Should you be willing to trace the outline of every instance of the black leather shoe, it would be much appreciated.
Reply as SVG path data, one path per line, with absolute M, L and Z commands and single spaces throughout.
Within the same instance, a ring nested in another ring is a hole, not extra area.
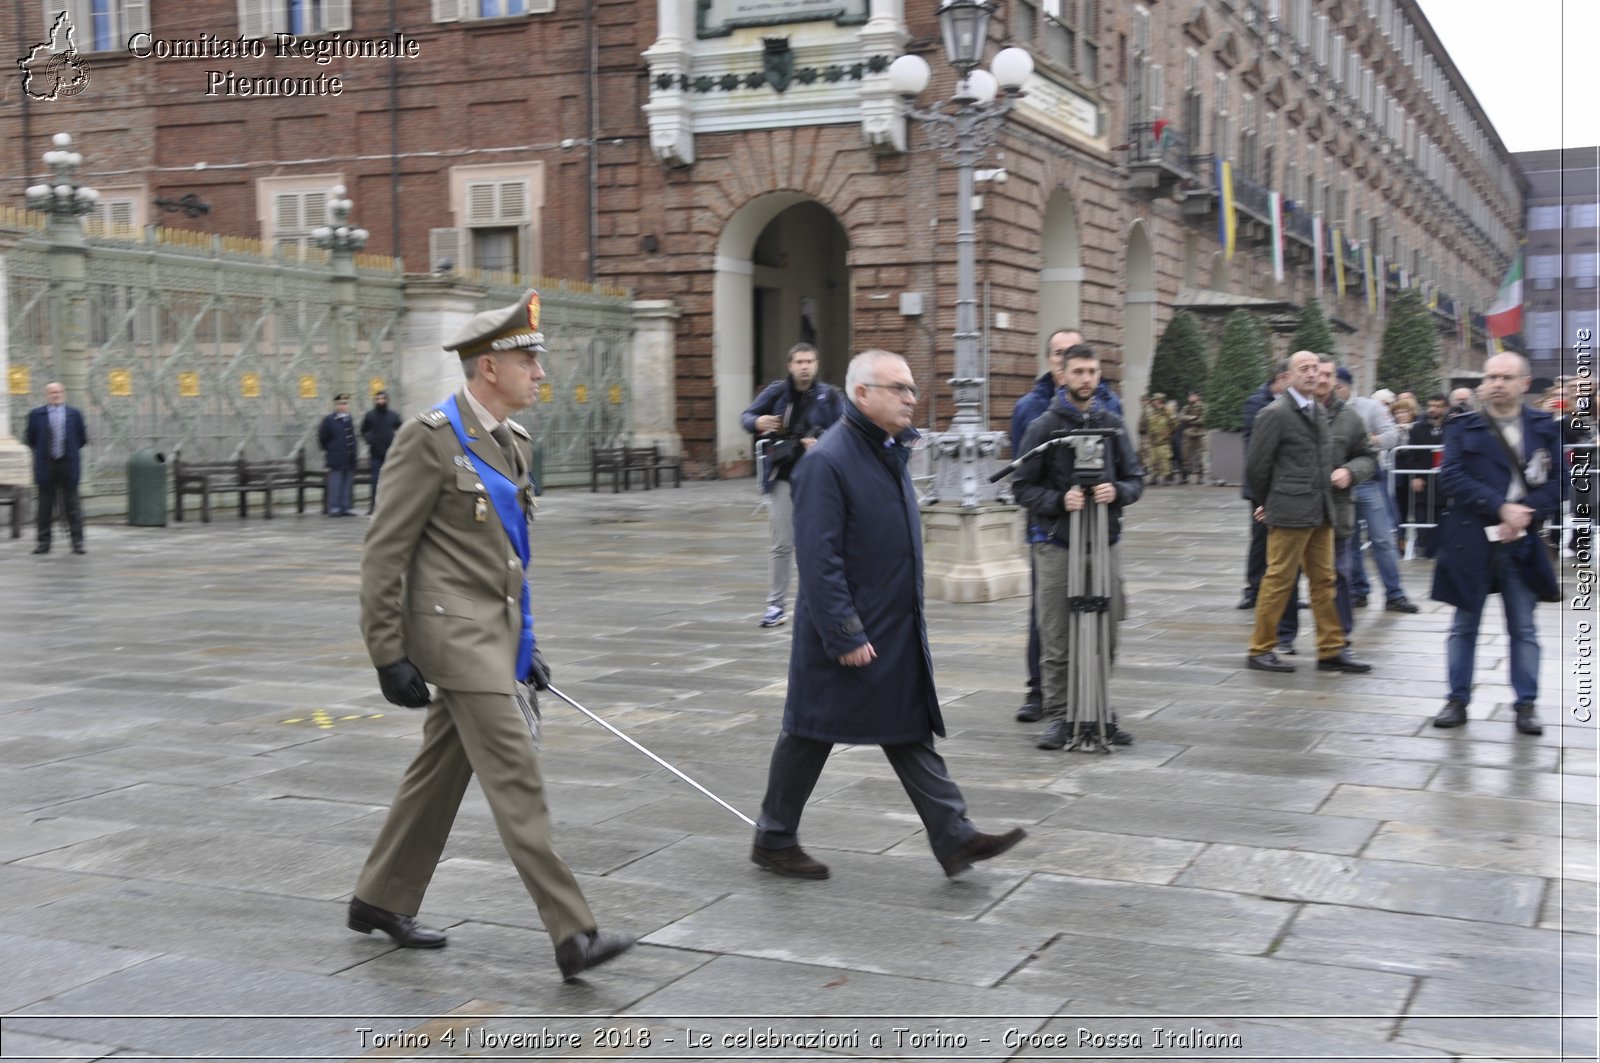
M 1023 704 L 1017 711 L 1015 718 L 1017 722 L 1028 723 L 1035 723 L 1043 719 L 1043 709 L 1042 694 L 1040 689 L 1030 689 Z
M 1048 725 L 1046 729 L 1036 740 L 1036 748 L 1047 750 L 1059 750 L 1065 747 L 1071 736 L 1070 726 L 1064 718 L 1056 718 Z
M 1352 596 L 1351 603 L 1352 607 L 1357 608 L 1363 608 L 1367 607 L 1369 599 L 1366 595 Z
M 1518 702 L 1514 704 L 1515 720 L 1515 728 L 1519 733 L 1536 736 L 1543 734 L 1543 728 L 1536 716 L 1534 706 L 1531 702 Z
M 1403 596 L 1388 601 L 1385 605 L 1385 611 L 1410 614 L 1415 614 L 1419 612 L 1419 607 Z
M 398 914 L 368 904 L 353 897 L 349 905 L 347 924 L 350 929 L 367 934 L 379 930 L 389 935 L 397 945 L 407 948 L 438 948 L 446 945 L 447 937 L 445 932 L 421 926 L 413 917 Z
M 86 548 L 82 543 L 73 544 L 71 549 L 73 554 L 78 555 L 82 555 L 86 554 Z
M 50 544 L 38 544 L 31 553 L 36 555 L 43 554 L 47 554 L 50 550 Z
M 636 939 L 630 936 L 595 930 L 574 935 L 563 942 L 556 948 L 556 958 L 563 980 L 571 982 L 582 972 L 605 963 L 633 947 Z
M 1442 710 L 1432 720 L 1433 726 L 1437 728 L 1454 728 L 1464 725 L 1468 719 L 1465 702 L 1455 698 L 1448 698 Z
M 1319 659 L 1317 663 L 1317 670 L 1322 671 L 1352 673 L 1356 674 L 1370 672 L 1372 666 L 1368 663 L 1360 661 L 1350 655 L 1347 650 L 1341 650 L 1339 654 L 1333 657 Z
M 1256 605 L 1256 595 L 1247 590 L 1242 596 L 1236 607 L 1239 610 L 1253 610 Z
M 831 877 L 828 866 L 812 858 L 798 846 L 776 849 L 764 848 L 758 845 L 752 847 L 751 861 L 762 868 L 783 876 L 813 880 L 821 880 Z
M 1290 673 L 1295 671 L 1295 666 L 1291 663 L 1280 660 L 1275 652 L 1269 651 L 1262 654 L 1247 657 L 1247 668 L 1276 673 Z
M 969 869 L 973 863 L 997 856 L 1012 848 L 1027 835 L 1023 828 L 1014 828 L 1004 834 L 996 835 L 977 833 L 950 856 L 939 860 L 948 878 L 953 877 Z

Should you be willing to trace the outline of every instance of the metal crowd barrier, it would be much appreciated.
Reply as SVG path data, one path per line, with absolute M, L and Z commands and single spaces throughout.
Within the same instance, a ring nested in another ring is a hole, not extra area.
M 1600 471 L 1596 466 L 1596 442 L 1564 445 L 1559 475 L 1569 480 L 1559 525 L 1546 525 L 1547 530 L 1558 526 L 1562 546 L 1578 531 L 1592 531 L 1595 522 L 1597 477 Z M 1430 467 L 1423 469 L 1390 468 L 1388 485 L 1391 495 L 1398 499 L 1401 479 L 1405 481 L 1405 490 L 1411 493 L 1410 517 L 1415 518 L 1419 513 L 1432 517 L 1445 499 L 1437 483 L 1438 466 L 1433 463 L 1433 456 L 1444 449 L 1437 445 L 1405 445 L 1392 448 L 1391 457 L 1406 452 L 1429 452 Z M 1413 560 L 1419 531 L 1437 528 L 1436 520 L 1396 521 L 1396 529 L 1409 529 L 1404 559 Z M 1413 491 L 1410 481 L 1417 478 L 1425 479 L 1424 491 Z M 1579 504 L 1589 505 L 1587 516 L 1577 516 Z

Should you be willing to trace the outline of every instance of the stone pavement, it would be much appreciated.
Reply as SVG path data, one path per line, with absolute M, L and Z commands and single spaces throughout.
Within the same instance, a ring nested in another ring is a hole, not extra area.
M 343 928 L 343 904 L 418 735 L 422 715 L 383 704 L 355 627 L 361 521 L 308 516 L 147 529 L 91 525 L 88 557 L 29 555 L 30 541 L 0 541 L 0 1056 L 98 1058 L 946 1059 L 1594 1059 L 1596 985 L 1596 727 L 1569 714 L 1589 673 L 1590 614 L 1543 606 L 1545 736 L 1517 737 L 1510 726 L 1503 630 L 1487 622 L 1471 725 L 1450 733 L 1427 725 L 1442 701 L 1445 608 L 1427 601 L 1427 562 L 1404 566 L 1419 616 L 1362 610 L 1354 645 L 1377 665 L 1369 678 L 1319 674 L 1267 675 L 1242 669 L 1249 614 L 1237 612 L 1246 510 L 1233 490 L 1166 487 L 1134 508 L 1123 554 L 1132 602 L 1112 698 L 1137 743 L 1110 756 L 1038 752 L 1012 718 L 1021 690 L 1025 603 L 929 604 L 930 632 L 950 736 L 941 746 L 981 828 L 1028 827 L 1022 846 L 952 882 L 942 878 L 905 796 L 875 748 L 840 748 L 825 772 L 804 825 L 806 847 L 834 866 L 829 882 L 784 881 L 751 866 L 746 826 L 562 704 L 545 703 L 545 764 L 559 841 L 605 926 L 642 935 L 641 947 L 577 985 L 561 984 L 535 911 L 509 865 L 474 787 L 420 914 L 452 935 L 442 952 L 403 951 Z M 547 494 L 536 527 L 535 611 L 559 685 L 753 815 L 783 705 L 789 628 L 760 630 L 766 533 L 749 480 L 627 495 Z

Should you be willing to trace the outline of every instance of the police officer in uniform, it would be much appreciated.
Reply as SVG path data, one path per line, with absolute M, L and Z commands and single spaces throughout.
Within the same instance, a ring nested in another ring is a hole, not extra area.
M 530 438 L 509 415 L 532 404 L 543 370 L 538 294 L 530 290 L 518 304 L 476 315 L 448 348 L 459 353 L 467 383 L 454 395 L 402 425 L 385 466 L 386 485 L 367 533 L 361 572 L 361 626 L 385 698 L 395 705 L 427 709 L 421 749 L 407 770 L 349 904 L 348 925 L 359 932 L 383 931 L 404 948 L 443 947 L 446 934 L 420 925 L 415 918 L 469 781 L 476 772 L 505 846 L 555 946 L 558 970 L 568 980 L 632 947 L 633 938 L 599 930 L 572 871 L 554 850 L 537 749 L 537 697 L 549 682 L 549 670 L 535 646 L 527 583 Z M 431 701 L 427 682 L 439 687 Z

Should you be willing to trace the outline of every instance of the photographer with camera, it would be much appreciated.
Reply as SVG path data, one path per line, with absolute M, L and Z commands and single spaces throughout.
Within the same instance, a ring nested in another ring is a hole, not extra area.
M 741 416 L 742 426 L 765 444 L 761 490 L 768 496 L 770 532 L 770 568 L 767 607 L 760 622 L 762 627 L 776 627 L 787 621 L 784 607 L 794 546 L 790 475 L 802 456 L 843 413 L 838 390 L 817 379 L 819 364 L 817 347 L 804 342 L 793 345 L 788 354 L 788 376 L 765 387 Z
M 1019 449 L 1019 456 L 1058 436 L 1086 429 L 1115 430 L 1096 451 L 1103 456 L 1103 469 L 1088 485 L 1077 466 L 1077 448 L 1061 445 L 1022 465 L 1015 476 L 1015 496 L 1030 514 L 1030 538 L 1037 581 L 1035 597 L 1040 638 L 1042 690 L 1047 727 L 1036 743 L 1039 749 L 1061 750 L 1074 736 L 1069 733 L 1070 620 L 1068 514 L 1086 508 L 1086 485 L 1094 503 L 1108 507 L 1109 532 L 1105 579 L 1111 590 L 1111 634 L 1108 665 L 1115 660 L 1115 628 L 1125 614 L 1125 600 L 1115 547 L 1120 535 L 1122 509 L 1142 497 L 1145 471 L 1120 417 L 1109 411 L 1097 394 L 1101 373 L 1098 355 L 1090 346 L 1081 343 L 1065 351 L 1065 385 L 1049 408 L 1028 427 Z M 1132 738 L 1112 723 L 1110 741 L 1126 745 Z

